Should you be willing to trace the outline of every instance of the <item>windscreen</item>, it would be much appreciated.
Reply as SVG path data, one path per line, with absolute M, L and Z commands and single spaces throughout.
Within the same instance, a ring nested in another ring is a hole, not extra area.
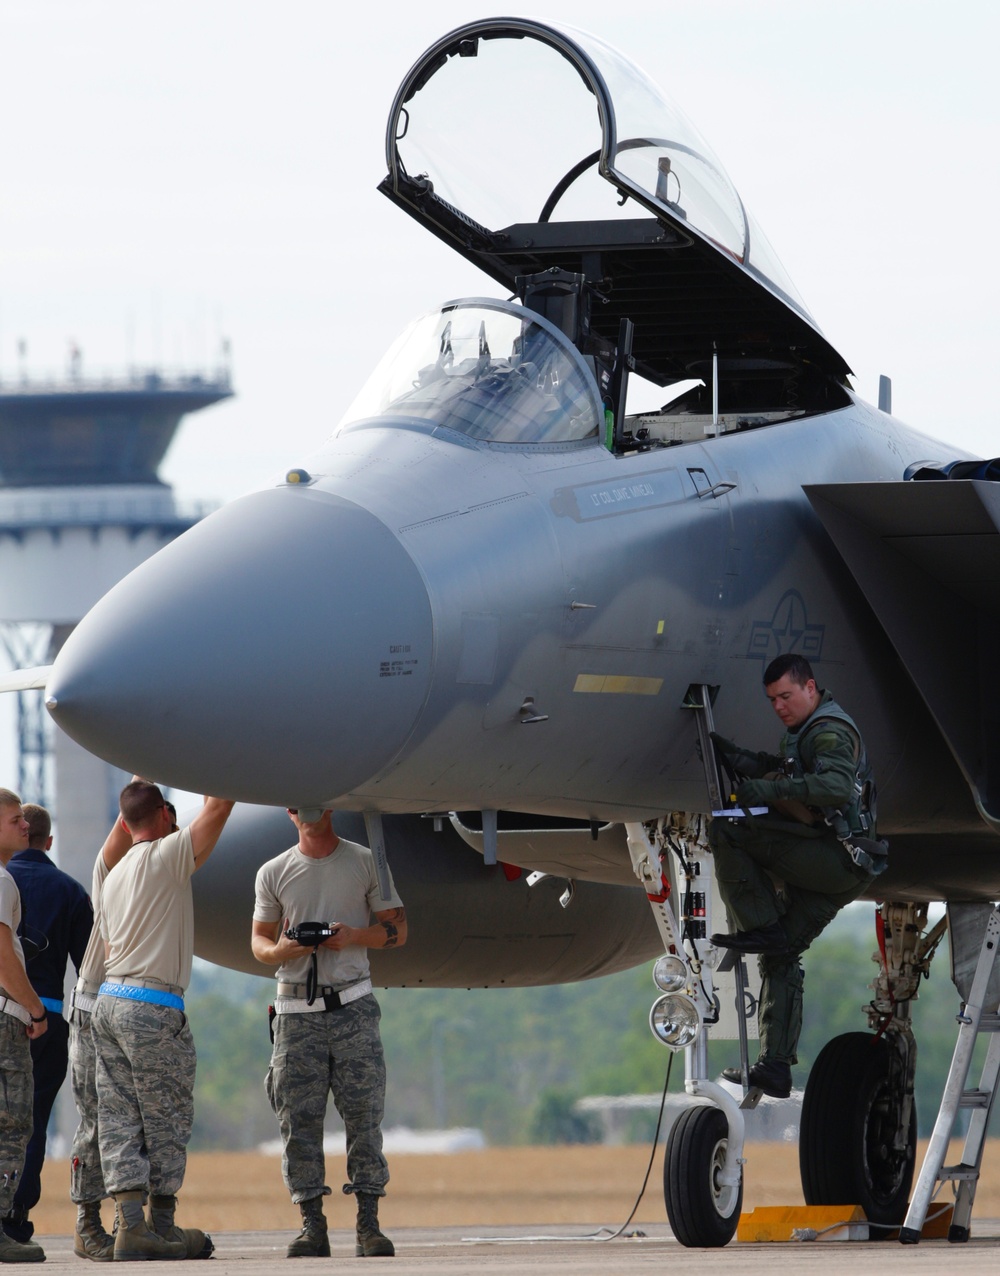
M 340 423 L 339 429 L 362 422 L 381 424 L 410 420 L 458 431 L 470 438 L 499 443 L 560 443 L 596 437 L 602 412 L 594 377 L 573 345 L 551 325 L 516 304 L 478 300 L 451 303 L 416 320 L 387 353 Z

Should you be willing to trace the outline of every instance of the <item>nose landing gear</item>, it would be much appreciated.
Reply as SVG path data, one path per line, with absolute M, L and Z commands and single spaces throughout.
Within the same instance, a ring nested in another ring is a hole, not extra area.
M 705 938 L 711 926 L 710 854 L 705 836 L 706 822 L 703 816 L 675 813 L 651 825 L 626 825 L 634 869 L 649 898 L 668 955 L 657 963 L 657 983 L 663 993 L 651 1011 L 651 1026 L 658 1039 L 672 1050 L 685 1050 L 685 1090 L 694 1102 L 675 1121 L 667 1140 L 664 1167 L 664 1198 L 671 1229 L 682 1246 L 703 1248 L 724 1246 L 734 1237 L 742 1208 L 744 1120 L 740 1105 L 728 1090 L 708 1079 L 706 1027 L 719 1022 L 720 1006 L 709 961 L 717 954 Z M 678 913 L 671 904 L 670 870 L 676 868 Z M 746 1015 L 747 1000 L 740 985 L 740 1014 Z M 740 1031 L 742 1054 L 746 1055 L 745 1022 Z

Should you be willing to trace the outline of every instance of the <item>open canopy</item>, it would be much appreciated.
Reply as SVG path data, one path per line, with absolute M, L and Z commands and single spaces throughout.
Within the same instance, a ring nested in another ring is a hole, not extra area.
M 468 24 L 438 41 L 416 62 L 397 92 L 388 123 L 386 194 L 512 292 L 518 291 L 517 279 L 553 267 L 584 275 L 591 287 L 593 331 L 613 343 L 622 317 L 636 324 L 634 352 L 640 372 L 661 384 L 684 376 L 703 375 L 715 350 L 723 359 L 791 361 L 840 377 L 850 369 L 820 332 L 717 159 L 691 124 L 643 72 L 606 43 L 581 31 L 525 19 L 500 18 Z

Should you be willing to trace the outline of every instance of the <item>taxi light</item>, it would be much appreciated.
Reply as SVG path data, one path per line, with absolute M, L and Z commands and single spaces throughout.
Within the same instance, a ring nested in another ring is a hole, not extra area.
M 659 957 L 654 965 L 652 973 L 653 982 L 660 991 L 666 993 L 673 993 L 681 991 L 686 986 L 688 975 L 686 964 L 678 955 L 666 954 Z
M 700 1029 L 700 1014 L 693 1000 L 685 994 L 671 993 L 659 998 L 652 1006 L 649 1018 L 650 1026 L 654 1036 L 671 1050 L 680 1050 L 693 1043 L 697 1037 Z

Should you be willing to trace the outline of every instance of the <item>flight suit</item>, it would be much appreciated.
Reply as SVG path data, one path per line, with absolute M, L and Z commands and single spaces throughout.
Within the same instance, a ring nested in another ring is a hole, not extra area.
M 815 822 L 807 824 L 783 815 L 775 805 L 766 816 L 736 821 L 715 818 L 708 830 L 719 888 L 736 931 L 763 929 L 780 921 L 789 942 L 788 953 L 759 955 L 762 984 L 759 1010 L 760 1058 L 797 1063 L 796 1050 L 802 1024 L 803 973 L 799 957 L 845 905 L 857 898 L 871 882 L 873 876 L 855 865 L 839 838 L 823 817 L 823 811 L 851 809 L 856 803 L 859 767 L 868 768 L 858 728 L 825 691 L 811 717 L 781 739 L 780 754 L 752 753 L 734 746 L 722 747 L 737 770 L 756 781 L 761 800 L 772 804 L 788 798 L 811 809 Z M 796 758 L 800 775 L 766 778 L 782 770 L 787 757 Z M 866 837 L 875 833 L 870 820 L 864 827 Z

